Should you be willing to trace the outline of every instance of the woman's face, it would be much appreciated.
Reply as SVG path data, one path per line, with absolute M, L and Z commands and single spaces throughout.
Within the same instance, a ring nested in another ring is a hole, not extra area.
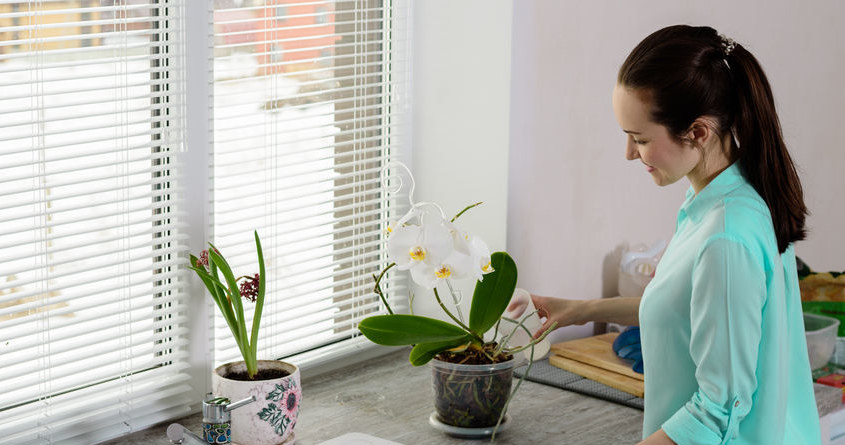
M 664 186 L 674 183 L 693 171 L 701 160 L 701 153 L 691 145 L 681 143 L 671 136 L 666 127 L 650 121 L 650 107 L 647 94 L 618 84 L 613 91 L 613 107 L 618 123 L 627 135 L 626 156 L 628 160 L 640 159 L 657 185 Z

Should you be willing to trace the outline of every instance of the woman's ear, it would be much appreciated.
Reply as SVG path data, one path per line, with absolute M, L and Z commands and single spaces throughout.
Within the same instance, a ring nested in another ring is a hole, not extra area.
M 711 119 L 704 117 L 698 117 L 691 125 L 687 131 L 683 139 L 695 146 L 704 147 L 708 142 L 711 139 L 715 136 L 715 122 Z

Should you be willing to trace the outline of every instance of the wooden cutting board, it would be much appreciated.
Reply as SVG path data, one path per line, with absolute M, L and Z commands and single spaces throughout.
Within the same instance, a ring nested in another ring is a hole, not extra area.
M 635 372 L 631 369 L 631 362 L 619 358 L 613 350 L 612 345 L 619 333 L 609 333 L 555 344 L 551 348 L 551 352 L 566 358 L 590 365 L 638 380 L 643 381 L 643 374 Z
M 639 397 L 644 397 L 644 388 L 643 375 L 635 372 L 631 368 L 631 363 L 616 356 L 612 349 L 612 344 L 619 333 L 610 333 L 597 336 L 554 344 L 551 349 L 554 355 L 550 356 L 549 361 L 552 365 L 584 377 Z
M 589 379 L 603 384 L 638 397 L 644 397 L 644 382 L 633 378 L 587 364 L 556 355 L 552 355 L 549 359 L 550 364 L 557 367 Z

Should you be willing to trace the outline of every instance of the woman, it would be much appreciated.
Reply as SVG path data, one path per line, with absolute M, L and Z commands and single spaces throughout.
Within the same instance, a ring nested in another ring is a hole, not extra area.
M 675 234 L 642 298 L 620 298 L 582 301 L 533 296 L 534 304 L 547 319 L 540 333 L 554 321 L 561 325 L 600 321 L 640 326 L 644 364 L 645 392 L 643 444 L 819 444 L 820 432 L 805 341 L 793 243 L 804 238 L 805 207 L 800 181 L 783 139 L 769 84 L 759 63 L 743 46 L 709 28 L 678 25 L 664 28 L 647 37 L 633 50 L 620 69 L 613 97 L 614 112 L 627 138 L 626 155 L 628 160 L 640 160 L 658 185 L 670 185 L 685 176 L 691 184 L 677 217 Z

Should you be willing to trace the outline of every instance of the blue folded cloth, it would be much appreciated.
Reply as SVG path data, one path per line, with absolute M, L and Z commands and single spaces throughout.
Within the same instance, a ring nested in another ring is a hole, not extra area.
M 621 358 L 633 361 L 632 369 L 638 373 L 643 373 L 643 361 L 641 347 L 641 343 L 639 327 L 633 326 L 623 331 L 614 341 L 612 346 L 615 353 Z

